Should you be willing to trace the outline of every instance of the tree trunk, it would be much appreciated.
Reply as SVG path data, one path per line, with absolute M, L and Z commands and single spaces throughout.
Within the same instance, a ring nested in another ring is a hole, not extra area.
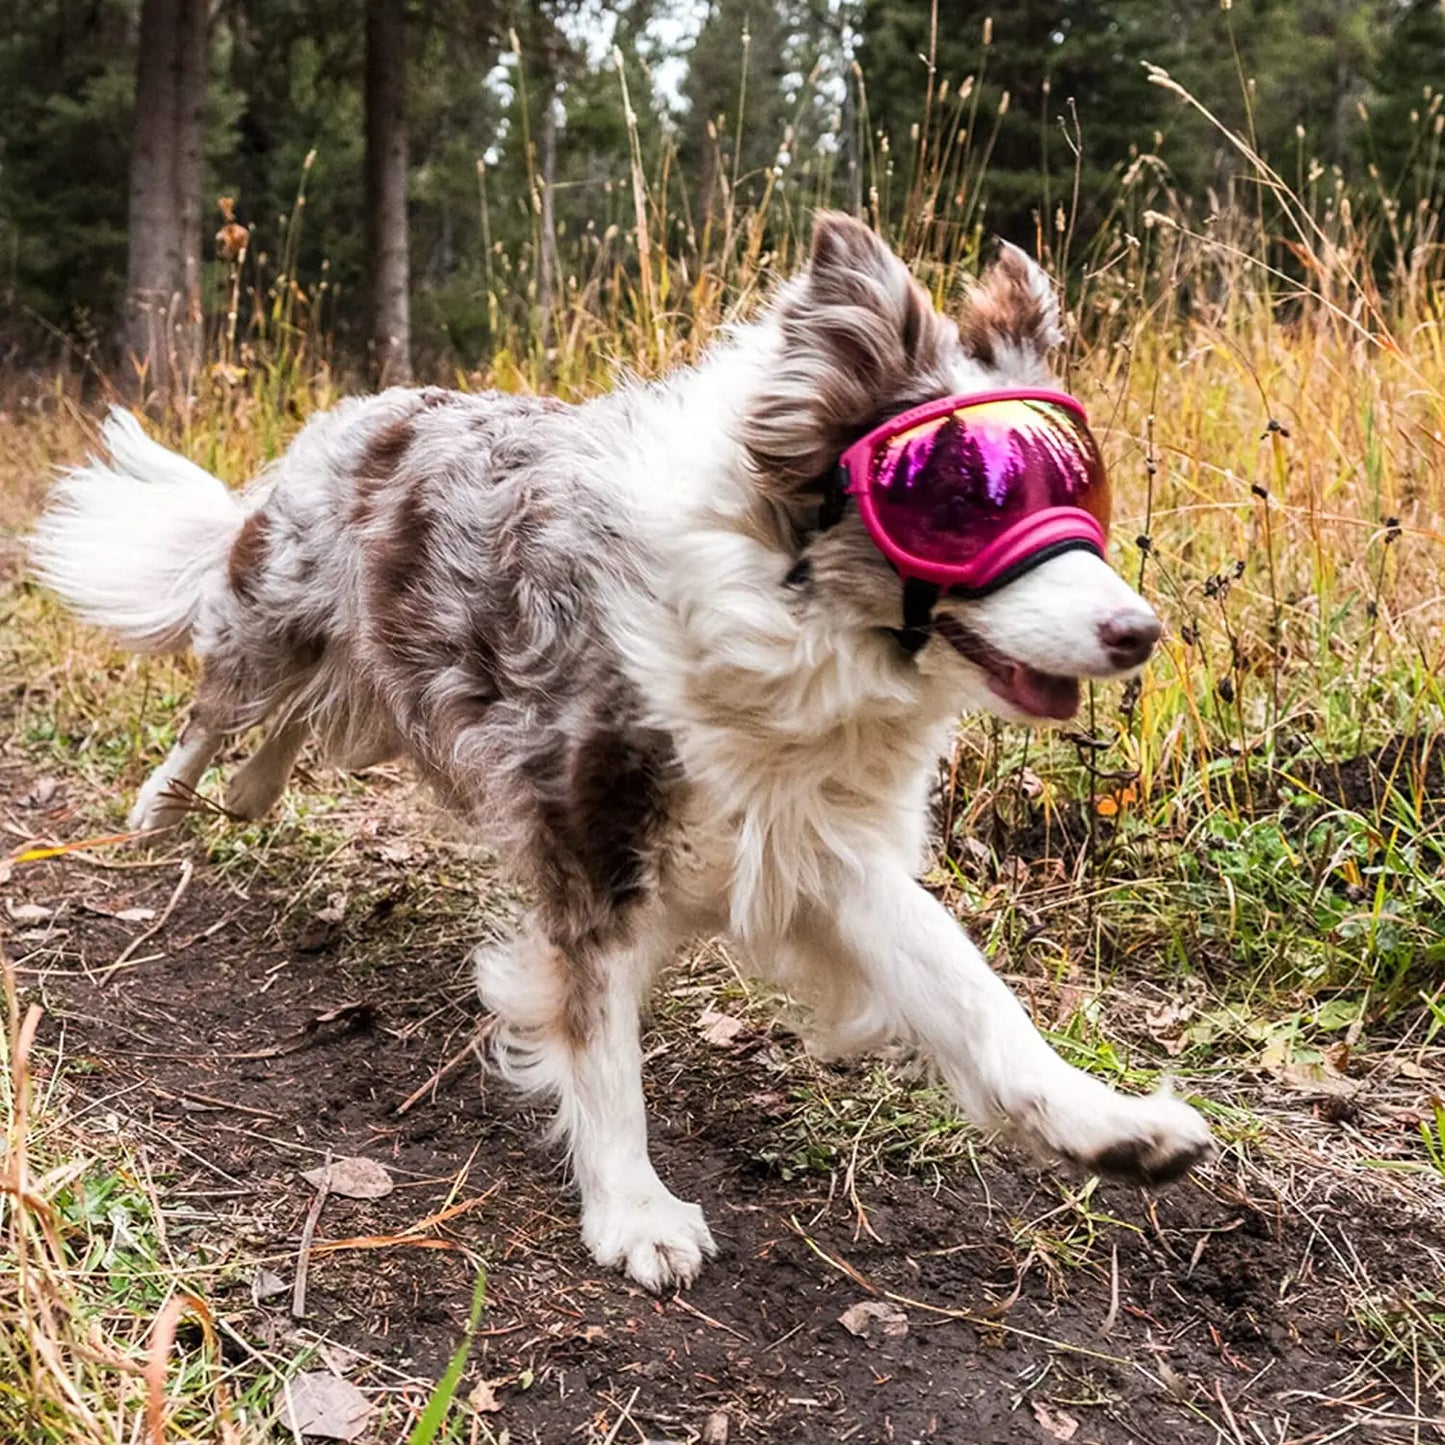
M 138 398 L 147 402 L 189 385 L 200 358 L 202 330 L 200 289 L 202 176 L 207 65 L 208 0 L 144 0 L 140 26 L 129 200 L 127 286 L 121 341 Z
M 558 117 L 561 101 L 554 88 L 549 85 L 543 112 L 542 125 L 540 242 L 541 246 L 538 298 L 541 344 L 544 352 L 551 346 L 556 280 L 558 269 L 554 199 L 557 153 Z
M 179 296 L 176 354 L 181 384 L 189 390 L 204 358 L 204 319 L 202 295 L 205 123 L 208 70 L 209 0 L 179 0 L 178 67 L 175 180 L 179 241 Z
M 368 342 L 371 371 L 379 386 L 410 382 L 408 236 L 406 198 L 407 148 L 405 113 L 406 61 L 405 0 L 367 0 L 365 83 L 366 133 L 366 186 L 365 207 L 368 286 Z

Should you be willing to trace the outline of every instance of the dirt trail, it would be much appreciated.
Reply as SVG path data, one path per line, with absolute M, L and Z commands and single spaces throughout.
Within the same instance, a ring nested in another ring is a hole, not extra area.
M 944 1441 L 967 1445 L 1059 1440 L 1082 1445 L 1445 1439 L 1445 1430 L 1406 1422 L 1414 1383 L 1356 1370 L 1374 1347 L 1352 1306 L 1366 1281 L 1385 1307 L 1438 1274 L 1445 1238 L 1440 1216 L 1355 1189 L 1327 1157 L 1302 1158 L 1291 1203 L 1228 1161 L 1156 1198 L 1111 1185 L 1091 1196 L 1092 1221 L 1058 1233 L 1038 1221 L 1062 1204 L 1049 1177 L 993 1146 L 939 1176 L 858 1180 L 865 1229 L 841 1178 L 813 1173 L 786 1180 L 762 1157 L 793 1103 L 776 1059 L 797 1049 L 784 1035 L 717 1046 L 675 1020 L 649 1037 L 648 1091 L 658 1171 L 681 1196 L 701 1200 L 724 1252 L 685 1297 L 655 1300 L 593 1266 L 582 1250 L 554 1157 L 538 1141 L 538 1117 L 467 1058 L 402 1116 L 396 1109 L 462 1048 L 479 1020 L 455 935 L 430 922 L 423 889 L 456 865 L 387 842 L 384 828 L 355 862 L 358 897 L 340 921 L 295 918 L 296 885 L 269 882 L 267 869 L 218 869 L 182 840 L 195 874 L 166 924 L 104 984 L 101 975 L 148 924 L 113 917 L 124 909 L 162 910 L 177 886 L 179 864 L 113 871 L 65 859 L 17 870 L 0 894 L 53 912 L 8 929 L 26 988 L 38 989 L 49 1011 L 44 1041 L 63 1045 L 96 1109 L 116 1116 L 156 1169 L 173 1248 L 233 1266 L 212 1289 L 213 1301 L 247 1340 L 286 1349 L 290 1294 L 252 1303 L 253 1261 L 261 1256 L 289 1285 L 311 1190 L 297 1175 L 332 1151 L 384 1161 L 402 1187 L 380 1202 L 327 1201 L 317 1239 L 397 1234 L 455 1201 L 481 1201 L 425 1234 L 467 1244 L 490 1270 L 484 1333 L 467 1379 L 492 1381 L 502 1408 L 487 1421 L 517 1441 Z M 467 1316 L 473 1272 L 460 1251 L 400 1245 L 319 1255 L 310 1269 L 309 1326 L 376 1361 L 357 1374 L 364 1385 L 440 1373 Z M 0 768 L 0 807 L 12 833 L 67 834 L 66 782 L 52 789 L 12 756 Z M 849 1307 L 887 1293 L 905 1299 L 906 1335 L 868 1340 L 838 1322 Z

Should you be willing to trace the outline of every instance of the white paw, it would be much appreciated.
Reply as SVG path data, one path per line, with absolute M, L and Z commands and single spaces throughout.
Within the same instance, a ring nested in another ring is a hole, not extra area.
M 168 828 L 180 822 L 191 809 L 187 801 L 178 795 L 167 791 L 171 780 L 163 779 L 158 787 L 153 777 L 144 785 L 127 817 L 127 828 L 132 831 L 144 831 Z
M 599 1265 L 620 1269 L 633 1280 L 654 1293 L 692 1284 L 705 1260 L 718 1252 L 699 1206 L 678 1199 L 663 1188 L 641 1195 L 614 1194 L 583 1208 L 582 1238 Z
M 1194 1108 L 1164 1091 L 1143 1097 L 1120 1095 L 1090 1077 L 1080 1075 L 1065 1095 L 1040 1097 L 1017 1122 L 1023 1135 L 1046 1151 L 1069 1161 L 1090 1172 L 1141 1184 L 1163 1184 L 1178 1178 L 1214 1153 L 1215 1145 L 1205 1120 Z

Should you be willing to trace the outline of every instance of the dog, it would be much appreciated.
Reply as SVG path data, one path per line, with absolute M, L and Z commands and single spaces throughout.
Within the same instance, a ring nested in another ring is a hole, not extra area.
M 35 573 L 77 613 L 137 652 L 195 651 L 202 663 L 195 703 L 171 753 L 143 786 L 129 819 L 136 830 L 173 825 L 224 740 L 264 723 L 267 736 L 228 784 L 226 808 L 255 819 L 275 804 L 307 739 L 343 769 L 406 756 L 453 814 L 508 859 L 533 903 L 517 938 L 475 951 L 480 998 L 495 1017 L 496 1066 L 519 1088 L 552 1097 L 580 1199 L 581 1235 L 595 1259 L 654 1291 L 689 1285 L 716 1248 L 700 1207 L 669 1192 L 649 1160 L 638 1014 L 661 969 L 690 938 L 722 934 L 754 973 L 782 987 L 805 1008 L 817 1050 L 839 1057 L 901 1038 L 931 1058 L 968 1118 L 1053 1160 L 1143 1183 L 1175 1179 L 1212 1151 L 1202 1116 L 1169 1093 L 1126 1097 L 1060 1059 L 946 909 L 920 885 L 931 786 L 959 713 L 974 709 L 1028 724 L 1073 713 L 1082 680 L 1133 676 L 1160 636 L 1158 618 L 1091 545 L 1060 546 L 999 586 L 957 596 L 935 586 L 921 608 L 836 481 L 839 458 L 872 429 L 937 400 L 1055 387 L 1047 356 L 1062 337 L 1057 297 L 1041 267 L 1009 246 L 974 283 L 960 322 L 940 314 L 897 256 L 862 222 L 821 212 L 808 259 L 754 319 L 718 340 L 698 366 L 577 405 L 527 396 L 394 388 L 318 414 L 242 495 L 153 441 L 122 411 L 104 427 L 110 456 L 65 475 L 31 542 Z

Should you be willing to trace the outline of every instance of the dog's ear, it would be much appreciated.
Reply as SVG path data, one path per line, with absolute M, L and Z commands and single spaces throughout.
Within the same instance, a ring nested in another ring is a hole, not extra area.
M 821 212 L 816 215 L 809 266 L 782 289 L 774 310 L 782 344 L 742 421 L 743 440 L 765 489 L 777 498 L 790 498 L 817 480 L 854 438 L 892 408 L 925 398 L 947 387 L 947 361 L 957 348 L 956 328 L 940 315 L 899 258 L 866 225 L 839 212 Z
M 864 223 L 842 212 L 824 210 L 814 213 L 810 265 L 814 277 L 885 269 L 902 264 L 873 230 Z
M 1048 375 L 1047 353 L 1064 339 L 1057 293 L 1047 273 L 1021 249 L 1005 242 L 993 262 L 970 288 L 959 334 L 965 348 L 978 362 L 1007 374 L 1009 380 L 1030 381 Z

